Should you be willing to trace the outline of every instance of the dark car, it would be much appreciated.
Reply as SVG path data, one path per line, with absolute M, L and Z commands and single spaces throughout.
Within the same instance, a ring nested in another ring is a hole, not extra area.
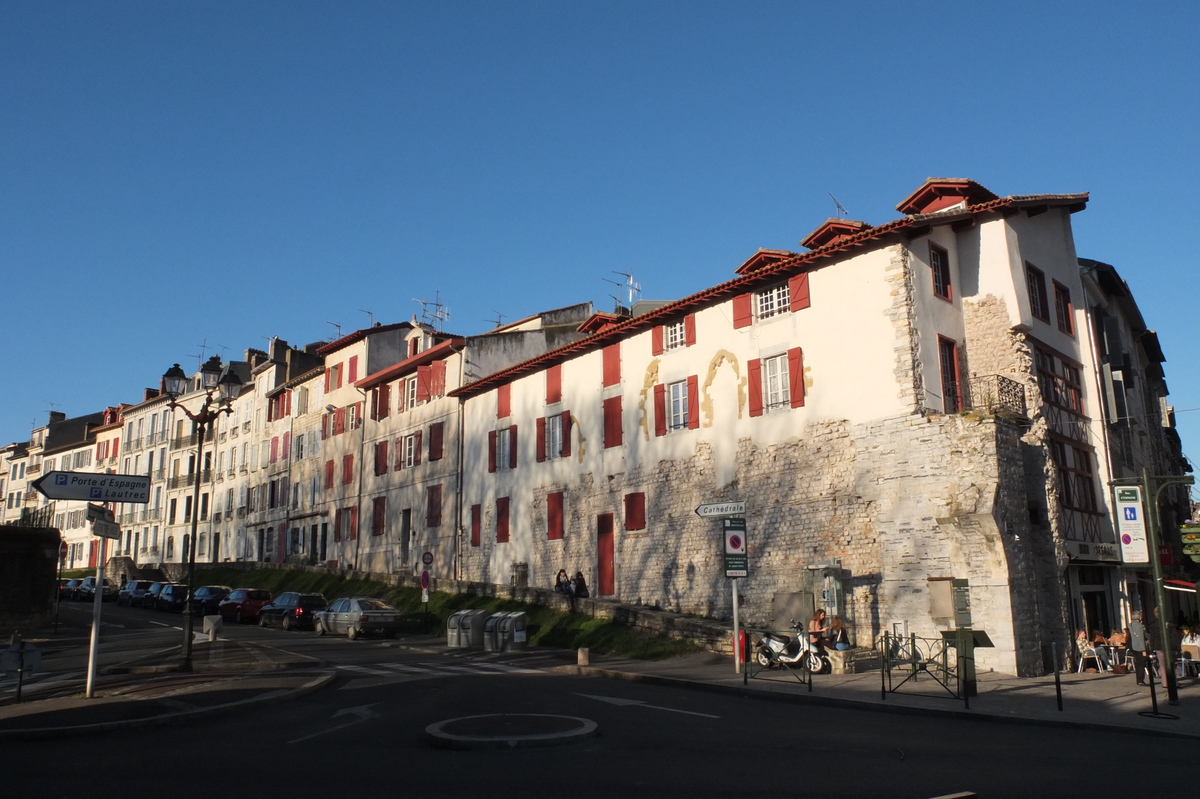
M 233 591 L 223 600 L 219 603 L 218 610 L 223 619 L 241 622 L 256 620 L 260 609 L 271 601 L 272 597 L 271 592 L 263 589 L 239 588 Z
M 141 605 L 144 596 L 150 587 L 154 584 L 153 581 L 135 580 L 129 582 L 118 591 L 117 602 L 118 605 L 126 605 L 131 607 Z
M 219 603 L 231 593 L 232 589 L 228 586 L 206 585 L 198 588 L 194 591 L 191 600 L 192 611 L 194 615 L 203 616 L 218 613 Z
M 155 582 L 145 592 L 140 603 L 140 607 L 151 609 L 156 608 L 157 599 L 163 588 L 170 583 L 164 582 Z
M 74 599 L 78 599 L 78 587 L 84 582 L 82 578 L 67 580 L 60 588 L 60 596 L 64 598 Z
M 84 601 L 90 601 L 94 599 L 97 584 L 95 576 L 90 576 L 85 578 L 75 590 L 75 598 Z M 102 592 L 102 601 L 111 601 L 116 599 L 117 593 L 117 589 L 110 579 L 105 578 L 103 581 Z
M 187 586 L 182 584 L 165 584 L 155 599 L 155 609 L 162 611 L 181 612 L 186 605 L 188 594 Z
M 400 612 L 380 599 L 369 597 L 352 597 L 335 600 L 327 609 L 316 614 L 314 628 L 319 636 L 328 633 L 345 634 L 352 640 L 364 635 L 377 633 L 387 637 L 394 637 L 399 630 L 401 619 Z
M 285 631 L 295 628 L 312 628 L 315 613 L 327 609 L 328 603 L 322 594 L 305 594 L 297 592 L 285 592 L 260 609 L 258 617 L 260 626 L 282 626 Z

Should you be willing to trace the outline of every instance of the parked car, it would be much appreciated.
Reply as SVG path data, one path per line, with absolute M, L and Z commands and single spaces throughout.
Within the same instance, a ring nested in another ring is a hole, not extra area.
M 378 634 L 388 637 L 394 637 L 399 630 L 401 617 L 400 612 L 380 599 L 371 597 L 352 597 L 335 600 L 326 610 L 315 614 L 314 629 L 319 636 L 328 633 L 345 634 L 352 640 L 366 634 Z
M 159 594 L 165 586 L 170 583 L 164 582 L 154 582 L 147 590 L 143 596 L 140 603 L 140 607 L 151 609 L 156 608 L 156 604 Z
M 118 605 L 126 605 L 131 607 L 141 605 L 142 600 L 148 589 L 154 584 L 153 581 L 134 580 L 129 582 L 118 591 L 117 602 Z
M 164 584 L 155 601 L 155 609 L 161 611 L 181 612 L 187 603 L 188 591 L 186 584 Z
M 96 588 L 96 579 L 93 575 L 85 578 L 75 590 L 76 598 L 82 601 L 93 601 Z M 117 595 L 117 588 L 111 580 L 105 578 L 103 582 L 102 591 L 102 601 L 111 601 L 116 599 Z
M 191 600 L 193 615 L 204 616 L 218 613 L 219 603 L 231 593 L 232 589 L 228 586 L 206 585 L 198 588 L 194 591 Z
M 78 598 L 77 592 L 79 586 L 83 583 L 83 578 L 74 578 L 63 583 L 60 588 L 60 597 L 65 598 L 74 599 Z
M 272 597 L 271 592 L 263 589 L 240 588 L 233 591 L 219 603 L 218 610 L 223 619 L 227 620 L 231 619 L 239 623 L 256 620 L 260 609 L 271 601 Z
M 260 627 L 280 625 L 285 630 L 296 628 L 312 628 L 314 615 L 328 607 L 328 602 L 322 594 L 305 594 L 297 592 L 285 592 L 260 609 L 258 616 Z

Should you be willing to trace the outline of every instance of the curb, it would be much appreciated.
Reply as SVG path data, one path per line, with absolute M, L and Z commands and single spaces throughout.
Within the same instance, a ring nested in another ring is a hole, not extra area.
M 1083 729 L 1112 733 L 1125 733 L 1144 736 L 1200 740 L 1200 734 L 1133 727 L 1096 722 L 1061 720 L 1021 716 L 1010 716 L 970 710 L 923 708 L 812 694 L 793 694 L 764 691 L 744 686 L 735 686 L 667 676 L 643 674 L 586 666 L 567 665 L 547 669 L 547 671 L 576 676 L 637 682 L 747 698 L 866 711 L 886 712 L 894 714 L 1013 724 L 1024 724 L 1060 728 Z

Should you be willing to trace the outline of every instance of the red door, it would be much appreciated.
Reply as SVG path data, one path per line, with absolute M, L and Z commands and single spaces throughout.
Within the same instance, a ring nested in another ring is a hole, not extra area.
M 598 576 L 597 580 L 598 596 L 611 596 L 615 594 L 614 564 L 614 514 L 599 514 L 597 520 Z

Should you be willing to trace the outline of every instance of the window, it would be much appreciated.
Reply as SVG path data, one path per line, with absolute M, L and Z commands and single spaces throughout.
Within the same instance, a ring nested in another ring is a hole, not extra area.
M 939 336 L 939 360 L 941 376 L 943 407 L 944 413 L 957 413 L 961 408 L 961 387 L 959 381 L 958 352 L 956 342 Z
M 417 376 L 411 376 L 400 381 L 399 384 L 401 391 L 398 410 L 403 411 L 413 409 L 417 404 Z
M 295 460 L 300 461 L 305 458 L 306 446 L 306 437 L 303 433 L 294 438 L 295 456 L 294 454 Z
M 682 319 L 659 326 L 654 327 L 651 332 L 652 338 L 652 354 L 656 356 L 661 355 L 666 350 L 695 345 L 696 341 L 695 314 L 689 314 Z
M 688 381 L 679 381 L 670 384 L 667 389 L 669 396 L 669 429 L 673 431 L 685 429 L 688 427 L 689 416 L 688 412 L 689 408 Z
M 1043 399 L 1078 414 L 1083 414 L 1082 401 L 1082 392 L 1079 368 L 1052 354 L 1038 348 L 1035 352 L 1035 360 L 1038 376 L 1038 383 Z
M 1034 317 L 1049 323 L 1049 313 L 1044 273 L 1031 264 L 1026 263 L 1027 280 L 1031 312 Z
M 786 353 L 763 359 L 764 401 L 767 410 L 790 406 L 790 386 L 788 365 Z
M 421 432 L 417 431 L 397 439 L 397 444 L 395 468 L 398 470 L 410 468 L 420 463 Z
M 783 313 L 789 310 L 789 287 L 787 283 L 783 283 L 758 292 L 755 297 L 757 318 L 762 319 L 770 318 Z
M 562 419 L 561 415 L 556 415 L 546 418 L 546 439 L 544 449 L 545 454 L 547 458 L 552 459 L 561 456 L 562 446 Z
M 495 537 L 496 543 L 504 543 L 509 541 L 510 530 L 509 505 L 509 497 L 501 497 L 496 499 L 496 526 Z
M 325 475 L 324 488 L 328 490 L 334 488 L 335 472 L 335 464 L 333 460 L 327 460 L 325 464 Z
M 562 540 L 564 532 L 564 492 L 560 491 L 547 494 L 547 540 Z
M 669 350 L 685 346 L 685 332 L 683 319 L 664 325 L 664 346 L 666 350 Z
M 343 456 L 342 467 L 342 482 L 344 486 L 352 483 L 354 474 L 354 454 L 347 454 Z
M 571 431 L 570 411 L 566 411 L 547 417 L 541 417 L 536 420 L 536 459 L 539 463 L 549 459 L 569 456 L 571 452 Z
M 471 507 L 471 533 L 470 546 L 479 548 L 481 541 L 482 508 L 480 504 L 476 504 Z
M 622 396 L 616 396 L 605 399 L 602 406 L 603 426 L 603 448 L 609 448 L 619 446 L 623 443 L 622 402 Z
M 489 431 L 489 472 L 495 472 L 499 470 L 515 469 L 517 465 L 517 425 L 513 425 L 499 430 Z
M 374 472 L 377 476 L 383 475 L 387 473 L 389 468 L 388 451 L 388 441 L 385 439 L 375 443 Z
M 805 403 L 803 356 L 802 348 L 792 348 L 785 353 L 767 358 L 750 360 L 747 365 L 750 416 L 761 416 L 766 409 L 792 408 L 803 407 Z
M 1053 287 L 1055 299 L 1056 322 L 1059 330 L 1068 335 L 1074 336 L 1073 309 L 1069 289 L 1057 281 L 1053 281 Z
M 625 508 L 625 530 L 640 530 L 646 528 L 645 507 L 645 494 L 641 492 L 626 494 L 624 498 Z
M 426 526 L 432 528 L 439 527 L 441 523 L 442 505 L 442 484 L 427 487 Z
M 935 295 L 947 300 L 951 300 L 951 278 L 948 254 L 946 250 L 931 243 L 929 247 L 929 255 Z
M 379 536 L 384 534 L 386 529 L 386 496 L 378 496 L 373 499 L 371 535 L 375 536 Z
M 1073 446 L 1053 437 L 1049 441 L 1052 459 L 1059 470 L 1059 502 L 1063 507 L 1087 512 L 1097 512 L 1092 452 Z
M 372 418 L 376 420 L 380 420 L 388 417 L 390 408 L 390 384 L 384 383 L 373 389 L 371 396 L 371 408 Z
M 621 380 L 621 363 L 620 342 L 603 347 L 602 354 L 602 385 L 606 387 L 618 385 Z

